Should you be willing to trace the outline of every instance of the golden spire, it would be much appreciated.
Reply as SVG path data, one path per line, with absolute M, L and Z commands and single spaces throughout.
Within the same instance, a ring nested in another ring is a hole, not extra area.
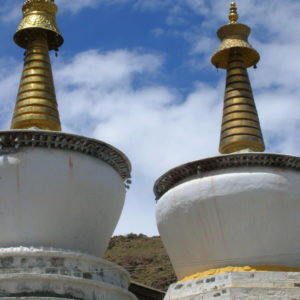
M 27 0 L 22 6 L 23 18 L 14 36 L 15 43 L 22 48 L 26 49 L 24 65 L 11 127 L 11 129 L 25 129 L 35 127 L 46 130 L 50 130 L 61 131 L 61 126 L 57 106 L 56 97 L 49 54 L 49 50 L 57 50 L 63 43 L 63 39 L 56 24 L 56 19 L 57 7 L 53 0 Z
M 230 12 L 229 17 L 230 23 L 237 23 L 238 19 L 237 9 L 236 4 L 235 2 L 231 2 Z
M 217 33 L 221 43 L 219 48 L 212 58 L 212 64 L 219 68 L 227 69 L 227 74 L 222 125 L 219 151 L 223 154 L 231 153 L 246 149 L 258 152 L 262 152 L 265 148 L 257 112 L 248 75 L 247 68 L 253 66 L 255 67 L 260 58 L 258 53 L 248 42 L 248 37 L 250 33 L 250 28 L 243 24 L 237 23 L 238 17 L 236 3 L 232 1 L 229 16 L 230 23 L 221 27 Z

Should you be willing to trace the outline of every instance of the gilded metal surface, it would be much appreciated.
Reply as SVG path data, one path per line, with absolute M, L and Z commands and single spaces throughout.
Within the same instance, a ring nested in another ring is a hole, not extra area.
M 12 121 L 11 129 L 25 129 L 33 127 L 48 130 L 60 131 L 61 129 L 56 99 L 48 48 L 47 33 L 39 30 L 39 34 L 36 33 L 35 38 L 27 43 L 27 48 L 22 76 L 19 88 L 16 104 Z
M 244 81 L 246 82 L 232 82 L 229 84 L 227 84 L 226 88 L 226 92 L 228 92 L 234 90 L 242 90 L 251 91 L 251 86 L 250 88 L 249 81 L 247 80 Z M 238 69 L 237 71 L 239 71 Z
M 191 162 L 177 167 L 170 170 L 163 175 L 155 182 L 154 191 L 157 200 L 161 197 L 168 191 L 179 184 L 188 180 L 188 179 L 201 178 L 211 175 L 210 171 L 225 170 L 223 169 L 234 168 L 247 167 L 248 169 L 252 167 L 276 168 L 291 169 L 297 172 L 300 172 L 300 157 L 279 154 L 259 153 L 240 153 L 238 154 L 231 154 L 208 158 Z
M 237 23 L 238 19 L 237 9 L 235 2 L 231 2 L 230 12 L 229 17 L 230 23 L 221 27 L 217 33 L 221 43 L 219 48 L 212 58 L 212 64 L 219 68 L 227 69 L 227 74 L 224 101 L 223 115 L 219 149 L 220 153 L 225 154 L 236 152 L 244 149 L 248 149 L 259 152 L 264 151 L 265 147 L 261 131 L 257 112 L 248 75 L 247 68 L 256 64 L 260 58 L 258 53 L 248 42 L 248 37 L 251 31 L 249 27 L 243 24 Z
M 228 76 L 227 81 L 228 85 L 229 83 L 238 82 L 244 82 L 248 80 L 248 76 L 247 78 L 246 74 L 235 74 L 237 75 Z
M 53 85 L 52 87 L 45 84 L 42 84 L 33 82 L 31 83 L 25 85 L 25 84 L 20 85 L 19 93 L 24 92 L 33 91 L 37 90 L 46 91 L 53 94 L 53 95 L 55 94 Z
M 243 90 L 232 90 L 234 91 L 227 92 L 226 95 L 226 101 L 227 99 L 238 98 L 244 98 L 244 97 L 248 98 L 252 98 L 252 90 L 251 92 Z
M 230 23 L 221 27 L 217 33 L 218 36 L 221 41 L 221 45 L 213 56 L 211 60 L 212 64 L 219 68 L 228 69 L 228 59 L 229 55 L 233 49 L 238 49 L 242 56 L 246 67 L 249 67 L 257 64 L 260 58 L 258 53 L 248 42 L 248 37 L 251 31 L 249 27 L 243 24 L 237 23 L 238 18 L 236 5 L 232 1 L 231 5 L 229 17 Z
M 230 107 L 230 106 L 238 104 L 245 104 L 252 105 L 253 103 L 251 99 L 240 97 L 235 98 L 225 99 L 224 106 L 224 108 Z
M 248 120 L 241 120 L 237 119 L 239 120 L 233 120 L 230 122 L 223 124 L 222 128 L 222 132 L 229 130 L 227 129 L 235 128 L 240 126 L 244 127 L 257 128 L 259 129 L 258 124 L 256 121 Z
M 260 129 L 242 126 L 239 127 L 231 128 L 224 130 L 224 131 L 221 135 L 222 140 L 229 137 L 235 137 L 239 138 L 240 141 L 240 136 L 244 135 L 247 136 L 249 135 L 251 139 L 252 135 L 253 136 L 260 138 Z M 247 149 L 248 147 L 244 148 Z M 248 144 L 248 141 L 247 142 Z
M 236 23 L 238 20 L 237 8 L 235 2 L 233 2 L 235 1 L 231 2 L 230 12 L 229 17 L 230 23 Z
M 17 103 L 26 99 L 30 99 L 39 98 L 43 99 L 45 98 L 53 102 L 57 101 L 55 99 L 55 95 L 52 95 L 47 92 L 39 91 L 31 91 L 27 92 L 24 92 L 18 95 Z
M 222 125 L 222 130 L 220 131 L 223 131 L 223 125 L 227 124 L 229 122 L 236 120 L 247 120 L 254 121 L 258 123 L 259 123 L 259 120 L 257 114 L 253 114 L 252 112 L 238 112 L 236 113 L 232 113 L 228 115 L 223 116 Z
M 19 129 L 21 126 L 18 126 L 20 123 L 22 126 L 22 129 L 32 128 L 34 123 L 34 127 L 41 128 L 45 130 L 51 130 L 60 131 L 58 130 L 53 129 L 53 126 L 50 127 L 49 124 L 54 123 L 55 123 L 57 119 L 56 118 L 49 115 L 47 115 L 28 113 L 29 114 L 18 116 L 16 116 L 15 119 L 16 128 L 11 128 L 13 129 Z
M 60 131 L 61 129 L 54 85 L 49 54 L 49 50 L 56 50 L 63 44 L 63 39 L 56 23 L 57 7 L 53 1 L 45 0 L 27 0 L 22 6 L 23 18 L 14 36 L 16 44 L 26 49 L 25 61 L 12 122 L 11 129 L 25 129 L 33 127 L 48 130 Z
M 265 149 L 257 112 L 254 101 L 251 87 L 247 72 L 246 67 L 242 60 L 243 56 L 236 50 L 231 53 L 228 59 L 228 67 L 224 103 L 222 126 L 219 151 L 223 154 L 226 154 L 239 151 L 243 149 L 250 149 L 253 151 L 261 152 Z
M 243 61 L 243 65 L 241 68 L 240 65 L 237 67 L 235 67 L 232 65 L 236 63 L 234 63 L 230 64 L 230 66 L 228 65 L 227 72 L 227 77 L 230 78 L 232 76 L 239 76 L 248 77 L 247 72 L 245 68 L 245 64 Z M 244 82 L 245 80 L 246 79 L 241 80 Z M 228 61 L 227 63 L 228 64 Z
M 10 130 L 8 131 L 0 131 L 0 154 L 10 153 L 13 151 L 18 151 L 22 148 L 30 147 L 31 148 L 35 147 L 39 148 L 58 149 L 62 151 L 66 150 L 80 153 L 94 157 L 103 161 L 117 171 L 123 180 L 130 178 L 131 169 L 131 165 L 127 157 L 120 151 L 107 143 L 97 140 L 76 135 L 59 132 L 38 130 Z M 128 180 L 126 186 L 131 183 Z
M 51 76 L 51 72 L 50 74 L 49 71 L 44 69 L 31 69 L 24 71 L 23 74 L 24 77 L 34 75 L 41 75 L 47 77 Z
M 252 106 L 252 104 L 238 104 L 240 103 L 233 105 L 229 107 L 224 107 L 223 114 L 224 116 L 229 114 L 243 112 L 250 112 L 254 114 L 258 113 L 257 112 L 255 106 Z
M 48 45 L 49 50 L 58 49 L 63 43 L 63 39 L 61 34 L 57 26 L 56 21 L 57 6 L 54 2 L 46 0 L 27 0 L 23 5 L 22 10 L 23 14 L 23 18 L 20 24 L 14 37 L 16 44 L 26 49 L 28 41 L 35 38 L 35 34 L 39 31 L 43 31 L 47 33 L 47 37 Z
M 223 153 L 233 153 L 238 151 L 240 151 L 236 149 L 247 149 L 249 145 L 250 142 L 251 144 L 251 150 L 255 152 L 261 152 L 261 140 L 260 138 L 255 136 L 256 135 L 244 135 L 240 134 L 239 137 L 235 136 L 227 137 L 229 138 L 224 138 L 224 142 Z M 241 140 L 241 137 L 244 137 L 246 141 Z
M 44 99 L 34 98 L 30 98 L 32 99 L 27 99 L 20 101 L 19 100 L 16 104 L 16 109 L 23 108 L 21 107 L 36 106 L 42 106 L 49 107 L 55 110 L 57 107 L 54 103 L 50 101 L 45 105 L 45 101 Z

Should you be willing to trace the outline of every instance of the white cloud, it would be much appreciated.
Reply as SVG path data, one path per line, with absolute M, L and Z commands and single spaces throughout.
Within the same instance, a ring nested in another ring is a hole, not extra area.
M 59 7 L 61 11 L 68 10 L 73 12 L 77 12 L 80 10 L 84 8 L 95 8 L 101 4 L 111 5 L 125 3 L 132 0 L 57 0 L 55 1 Z
M 163 29 L 159 27 L 153 29 L 152 28 L 151 33 L 158 37 L 158 36 L 162 36 L 165 32 L 164 29 Z
M 135 9 L 146 10 L 159 10 L 167 8 L 173 1 L 174 0 L 135 0 L 134 7 Z
M 94 50 L 89 50 L 75 56 L 71 63 L 63 68 L 59 73 L 59 81 L 66 82 L 71 85 L 75 85 L 93 88 L 100 85 L 104 88 L 109 90 L 118 86 L 119 88 L 128 84 L 127 80 L 132 80 L 133 75 L 145 72 L 154 72 L 161 64 L 161 58 L 150 54 L 136 55 L 124 50 L 119 50 L 102 54 L 101 54 Z
M 191 54 L 195 55 L 195 54 L 204 56 L 203 61 L 204 59 L 206 63 L 210 63 L 210 59 L 209 59 L 216 50 L 217 50 L 218 46 L 218 42 L 216 39 L 209 37 L 205 36 L 201 36 L 194 40 L 194 44 L 192 50 L 191 49 Z
M 176 144 L 179 138 L 183 143 L 189 144 L 190 137 L 200 130 L 197 126 L 196 120 L 208 119 L 206 123 L 211 123 L 211 127 L 216 131 L 217 126 L 213 126 L 217 117 L 215 113 L 217 96 L 220 92 L 204 84 L 197 83 L 194 89 L 183 102 L 179 93 L 173 88 L 164 87 L 155 82 L 137 87 L 134 86 L 134 80 L 141 76 L 151 78 L 153 72 L 157 71 L 162 63 L 162 58 L 152 54 L 142 54 L 120 50 L 104 53 L 93 50 L 78 54 L 70 63 L 65 64 L 61 62 L 56 67 L 55 71 L 56 85 L 62 118 L 70 129 L 74 120 L 95 120 L 93 127 L 89 128 L 97 138 L 101 136 L 112 143 L 120 145 L 132 152 L 144 149 L 144 153 L 134 153 L 135 160 L 141 160 L 140 167 L 146 163 L 148 170 L 153 169 L 152 174 L 157 172 L 157 166 L 153 166 L 150 157 L 155 152 L 164 153 L 165 158 L 164 163 L 169 166 L 168 161 L 173 162 L 176 156 L 178 161 L 185 155 L 181 152 L 169 151 L 169 147 Z M 196 144 L 207 145 L 205 152 L 209 153 L 212 149 L 207 139 L 200 139 Z M 146 144 L 154 144 L 155 150 Z M 139 146 L 132 149 L 132 143 Z M 142 137 L 148 137 L 144 142 Z M 164 168 L 163 163 L 159 167 Z M 134 139 L 140 140 L 135 142 Z
M 258 65 L 258 71 L 256 76 L 254 76 L 253 82 L 257 88 L 269 88 L 273 86 L 282 86 L 293 89 L 296 88 L 298 91 L 298 84 L 300 80 L 300 62 L 298 58 L 299 56 L 300 44 L 300 40 L 292 43 L 280 43 L 276 41 L 269 43 L 256 43 L 260 53 L 261 55 L 261 60 Z
M 1 68 L 0 79 L 0 127 L 4 129 L 10 128 L 11 119 L 17 95 L 18 88 L 18 84 L 21 76 L 21 63 L 17 62 L 13 59 L 9 57 L 2 57 L 0 60 L 0 70 Z

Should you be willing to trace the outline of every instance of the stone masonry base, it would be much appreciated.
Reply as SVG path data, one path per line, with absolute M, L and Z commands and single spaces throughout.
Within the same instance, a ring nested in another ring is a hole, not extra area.
M 128 273 L 122 268 L 105 260 L 85 254 L 70 251 L 54 249 L 30 248 L 19 247 L 17 248 L 0 248 L 0 299 L 14 299 L 35 300 L 39 299 L 48 300 L 62 299 L 91 300 L 136 300 L 135 296 L 128 292 L 128 287 L 130 279 Z
M 164 300 L 206 300 L 210 299 L 219 300 L 226 300 L 233 299 L 238 300 L 247 299 L 280 300 L 285 299 L 300 300 L 300 272 L 234 272 L 228 273 L 220 274 L 199 279 L 195 279 L 190 281 L 176 283 L 170 286 Z

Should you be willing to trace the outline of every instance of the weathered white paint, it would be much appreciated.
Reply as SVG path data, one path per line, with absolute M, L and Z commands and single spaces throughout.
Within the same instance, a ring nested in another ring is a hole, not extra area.
M 15 153 L 1 154 L 0 162 L 0 247 L 25 246 L 37 246 L 52 247 L 82 251 L 102 257 L 117 223 L 123 207 L 125 196 L 124 184 L 119 174 L 109 165 L 91 156 L 71 151 L 54 149 L 25 147 L 15 151 Z
M 11 296 L 19 295 L 23 299 L 31 299 L 29 295 L 36 297 L 40 295 L 46 296 L 59 297 L 70 299 L 99 300 L 137 300 L 135 296 L 128 291 L 128 287 L 130 279 L 128 273 L 123 268 L 105 260 L 92 256 L 70 251 L 65 251 L 57 249 L 34 248 L 18 247 L 19 248 L 0 249 L 0 276 L 1 296 L 8 299 Z
M 196 177 L 190 178 L 170 190 L 158 201 L 156 213 L 158 228 L 175 270 L 179 279 L 204 270 L 232 265 L 267 265 L 300 267 L 300 241 L 299 237 L 300 227 L 300 172 L 287 169 L 260 167 L 242 167 L 209 172 L 204 178 Z

